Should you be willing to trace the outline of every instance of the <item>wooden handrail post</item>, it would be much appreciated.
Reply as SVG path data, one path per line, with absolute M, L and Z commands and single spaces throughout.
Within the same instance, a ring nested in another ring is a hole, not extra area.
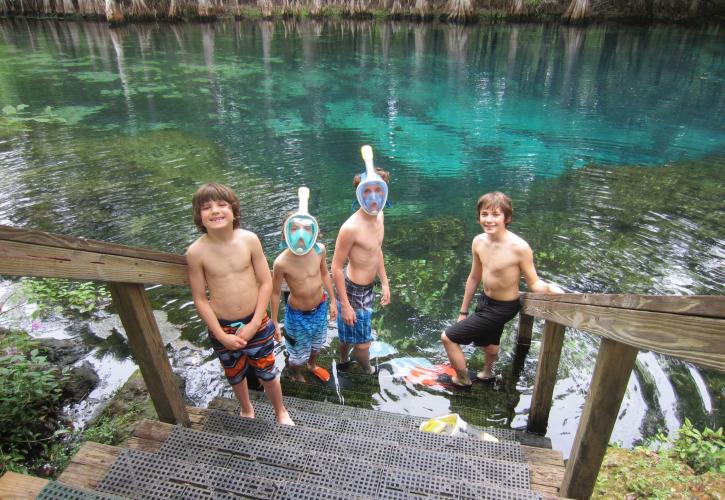
M 544 325 L 542 340 L 534 388 L 527 425 L 529 431 L 541 434 L 545 434 L 548 424 L 548 420 L 552 402 L 553 392 L 556 381 L 558 368 L 564 339 L 565 329 L 563 325 L 547 320 Z
M 561 496 L 580 499 L 588 499 L 592 494 L 598 473 L 610 439 L 636 358 L 638 350 L 622 343 L 604 338 L 600 346 L 592 380 L 566 469 L 560 492 Z
M 113 300 L 127 335 L 128 341 L 160 420 L 164 422 L 183 425 L 189 428 L 190 422 L 182 395 L 172 371 L 160 333 L 154 317 L 150 302 L 142 284 L 108 282 Z
M 534 320 L 533 316 L 520 312 L 519 315 L 519 320 L 517 336 L 517 345 L 530 345 L 532 336 Z

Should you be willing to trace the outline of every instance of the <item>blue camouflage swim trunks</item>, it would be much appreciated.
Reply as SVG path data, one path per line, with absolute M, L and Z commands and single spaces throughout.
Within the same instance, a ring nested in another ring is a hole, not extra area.
M 367 343 L 372 341 L 372 330 L 371 323 L 373 311 L 374 294 L 373 289 L 373 284 L 365 285 L 359 285 L 353 282 L 345 274 L 345 281 L 347 297 L 351 305 L 355 312 L 356 320 L 353 325 L 349 325 L 344 322 L 342 318 L 342 308 L 339 299 L 337 303 L 338 311 L 337 321 L 338 331 L 338 335 L 341 342 L 347 344 L 360 344 Z
M 294 308 L 287 302 L 284 322 L 285 330 L 286 349 L 289 355 L 290 365 L 299 366 L 307 362 L 312 352 L 320 352 L 327 338 L 328 311 L 327 296 L 323 294 L 322 300 L 318 306 L 309 311 L 302 311 Z

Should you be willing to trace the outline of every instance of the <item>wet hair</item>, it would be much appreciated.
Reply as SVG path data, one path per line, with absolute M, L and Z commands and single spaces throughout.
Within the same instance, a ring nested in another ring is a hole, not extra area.
M 375 168 L 375 172 L 387 183 L 388 182 L 390 178 L 390 174 L 389 172 L 379 168 Z M 357 174 L 353 179 L 353 185 L 356 189 L 359 184 L 360 184 L 361 180 L 361 174 Z
M 496 191 L 494 192 L 490 192 L 483 195 L 478 199 L 476 209 L 477 218 L 479 218 L 482 210 L 488 208 L 499 208 L 504 215 L 506 227 L 512 222 L 513 208 L 511 200 L 508 196 L 501 192 Z
M 206 228 L 202 225 L 201 214 L 202 205 L 210 201 L 225 201 L 231 206 L 233 214 L 233 228 L 237 230 L 240 226 L 240 220 L 241 216 L 239 200 L 233 190 L 227 186 L 216 183 L 206 183 L 199 187 L 193 196 L 192 201 L 192 205 L 194 222 L 198 229 L 203 233 L 207 232 Z

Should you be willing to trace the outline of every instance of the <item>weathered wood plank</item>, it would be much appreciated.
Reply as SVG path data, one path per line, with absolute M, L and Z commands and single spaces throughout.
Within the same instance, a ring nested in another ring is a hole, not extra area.
M 653 351 L 721 371 L 725 371 L 725 320 L 714 318 L 632 310 L 548 301 L 527 300 L 521 308 L 525 313 L 571 327 L 587 331 L 640 349 Z
M 188 427 L 190 423 L 182 395 L 171 368 L 161 336 L 158 329 L 148 297 L 142 285 L 125 283 L 108 283 L 113 302 L 118 312 L 127 335 L 128 341 L 160 420 L 164 422 L 181 424 Z
M 87 489 L 95 489 L 107 472 L 122 450 L 122 448 L 115 447 L 92 442 L 86 442 L 74 456 L 65 471 L 59 476 L 58 481 L 69 486 Z
M 532 446 L 523 445 L 521 446 L 524 459 L 528 462 L 534 464 L 551 465 L 563 468 L 564 464 L 562 451 L 545 448 L 541 448 Z
M 25 500 L 34 499 L 47 484 L 49 480 L 8 471 L 0 477 L 0 499 L 7 500 Z
M 530 300 L 599 306 L 675 314 L 721 318 L 725 318 L 725 296 L 677 296 L 618 294 L 558 294 L 524 293 L 521 300 L 524 304 Z
M 565 326 L 546 320 L 542 336 L 542 343 L 539 355 L 537 370 L 527 426 L 527 431 L 545 434 L 547 426 L 559 364 L 565 333 Z
M 0 241 L 0 275 L 16 276 L 50 277 L 134 283 L 156 283 L 168 285 L 188 285 L 188 272 L 185 264 L 154 261 L 99 253 L 42 246 L 16 242 Z
M 517 344 L 522 345 L 530 345 L 532 336 L 534 320 L 533 316 L 522 313 L 519 314 L 519 321 L 517 335 Z
M 600 346 L 590 387 L 562 482 L 561 491 L 564 496 L 575 498 L 589 498 L 592 493 L 596 480 L 621 404 L 637 354 L 637 349 L 621 343 L 605 338 Z
M 73 250 L 79 250 L 108 255 L 114 255 L 146 260 L 150 260 L 174 264 L 187 265 L 185 256 L 153 250 L 127 246 L 100 241 L 33 230 L 0 225 L 0 241 L 6 241 L 24 243 Z

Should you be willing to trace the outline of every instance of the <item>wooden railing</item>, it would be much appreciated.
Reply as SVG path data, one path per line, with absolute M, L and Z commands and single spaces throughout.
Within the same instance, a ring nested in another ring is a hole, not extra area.
M 146 250 L 96 241 L 57 235 L 36 231 L 0 226 L 0 275 L 13 276 L 49 277 L 104 281 L 108 283 L 114 305 L 118 312 L 127 335 L 129 345 L 140 370 L 160 420 L 165 422 L 190 426 L 183 396 L 176 382 L 143 284 L 188 285 L 185 257 L 168 253 Z
M 527 427 L 530 431 L 543 434 L 546 430 L 566 326 L 596 334 L 601 340 L 591 383 L 567 465 L 560 495 L 573 498 L 589 498 L 592 493 L 635 361 L 639 349 L 648 350 L 723 372 L 725 368 L 725 296 L 667 296 L 567 294 L 555 295 L 529 293 L 523 295 L 519 326 L 518 343 L 530 344 L 534 317 L 545 319 L 537 370 Z
M 560 295 L 524 294 L 519 324 L 518 343 L 530 344 L 535 318 L 545 319 L 536 378 L 528 422 L 529 430 L 543 434 L 546 430 L 566 326 L 586 331 L 602 337 L 590 388 L 566 469 L 561 495 L 574 498 L 588 498 L 591 494 L 626 388 L 639 349 L 649 350 L 720 371 L 725 371 L 725 296 L 657 296 L 566 294 Z M 182 395 L 175 381 L 143 284 L 188 285 L 185 257 L 172 254 L 4 226 L 0 226 L 0 275 L 69 278 L 107 282 L 127 334 L 128 340 L 160 419 L 165 422 L 190 425 Z

